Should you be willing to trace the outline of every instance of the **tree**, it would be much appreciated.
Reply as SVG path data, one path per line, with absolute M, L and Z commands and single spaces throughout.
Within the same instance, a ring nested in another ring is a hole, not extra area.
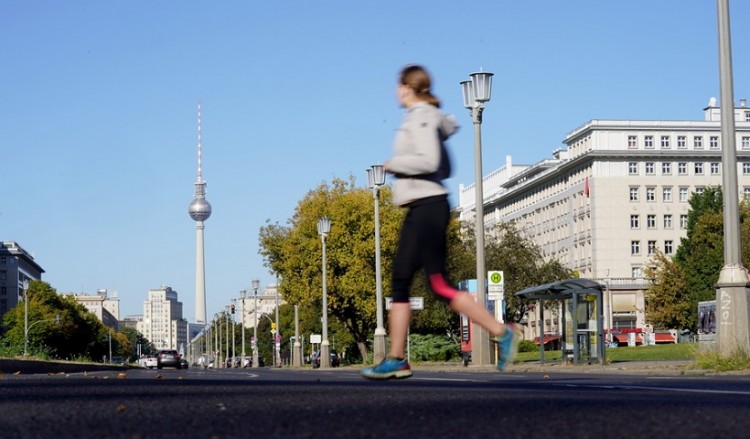
M 687 232 L 676 252 L 674 260 L 680 268 L 685 278 L 685 285 L 694 310 L 699 301 L 711 300 L 715 298 L 715 286 L 724 263 L 723 256 L 724 247 L 723 242 L 723 195 L 720 187 L 712 188 L 708 187 L 701 193 L 693 193 L 689 201 L 691 208 L 688 214 Z
M 690 328 L 695 326 L 694 305 L 685 286 L 684 274 L 677 264 L 658 250 L 645 270 L 645 276 L 651 280 L 651 284 L 646 292 L 646 314 L 650 322 L 657 328 L 663 329 L 678 328 Z
M 519 322 L 527 312 L 531 301 L 517 297 L 515 293 L 526 288 L 573 277 L 574 273 L 565 267 L 557 260 L 546 261 L 541 250 L 530 238 L 523 236 L 516 226 L 515 222 L 497 223 L 493 232 L 497 238 L 491 240 L 486 244 L 485 257 L 485 263 L 488 270 L 502 270 L 504 275 L 504 296 L 506 303 L 505 317 L 508 322 Z
M 334 320 L 338 320 L 355 340 L 363 357 L 367 356 L 367 337 L 374 332 L 376 307 L 375 288 L 374 210 L 371 190 L 354 187 L 354 178 L 348 180 L 334 179 L 330 184 L 324 183 L 310 192 L 301 200 L 287 226 L 268 224 L 260 229 L 260 252 L 267 261 L 267 266 L 281 277 L 280 291 L 288 303 L 308 307 L 320 307 L 322 302 L 322 252 L 321 239 L 317 232 L 317 220 L 325 215 L 331 218 L 331 230 L 326 240 L 327 262 L 327 284 L 329 315 L 329 329 L 335 328 Z M 381 254 L 384 297 L 389 291 L 388 275 L 397 240 L 398 226 L 404 213 L 390 202 L 390 189 L 386 186 L 381 191 L 380 212 L 381 234 Z
M 29 350 L 31 354 L 52 358 L 99 360 L 109 352 L 107 329 L 94 314 L 90 312 L 71 295 L 62 297 L 48 283 L 41 281 L 31 281 L 27 292 L 29 313 Z M 11 356 L 23 352 L 24 336 L 24 320 L 25 308 L 22 302 L 4 315 L 3 325 L 8 328 L 2 340 L 9 346 L 8 352 Z M 115 336 L 115 348 L 119 339 Z M 58 315 L 60 323 L 56 323 Z

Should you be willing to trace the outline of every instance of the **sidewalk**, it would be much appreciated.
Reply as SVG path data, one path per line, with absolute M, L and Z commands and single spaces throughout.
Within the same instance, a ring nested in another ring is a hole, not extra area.
M 112 364 L 83 363 L 54 361 L 47 361 L 27 359 L 16 359 L 0 358 L 0 374 L 47 374 L 70 373 L 76 373 L 113 370 L 126 370 L 128 366 L 120 366 Z
M 628 361 L 618 362 L 602 365 L 597 363 L 593 364 L 576 364 L 551 361 L 543 363 L 535 361 L 511 364 L 505 369 L 504 373 L 612 373 L 643 375 L 686 376 L 728 374 L 741 374 L 750 375 L 750 370 L 727 372 L 722 373 L 695 368 L 693 360 L 670 360 L 666 361 Z M 421 369 L 434 371 L 451 372 L 471 371 L 476 372 L 498 372 L 493 365 L 482 366 L 474 365 L 465 366 L 461 363 L 412 363 L 412 369 L 417 370 Z

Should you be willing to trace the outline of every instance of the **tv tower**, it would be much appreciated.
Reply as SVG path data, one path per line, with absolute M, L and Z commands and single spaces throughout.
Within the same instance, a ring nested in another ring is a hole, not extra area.
M 202 178 L 202 148 L 201 125 L 201 104 L 199 100 L 198 105 L 197 164 L 197 179 L 195 183 L 195 191 L 194 198 L 190 204 L 188 211 L 190 216 L 196 223 L 196 276 L 195 280 L 196 296 L 195 313 L 196 323 L 206 324 L 205 266 L 204 249 L 204 221 L 210 217 L 212 209 L 210 204 L 205 198 L 206 183 Z

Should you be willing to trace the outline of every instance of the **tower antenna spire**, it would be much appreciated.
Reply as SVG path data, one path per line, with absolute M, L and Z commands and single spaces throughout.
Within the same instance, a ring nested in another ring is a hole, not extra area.
M 197 126 L 197 179 L 198 183 L 202 183 L 202 135 L 201 128 L 202 130 L 201 108 L 201 100 L 198 101 Z
M 205 198 L 205 190 L 206 184 L 202 178 L 202 139 L 201 102 L 198 100 L 198 111 L 197 172 L 197 180 L 195 184 L 195 191 L 194 198 L 190 204 L 188 210 L 189 215 L 196 223 L 196 322 L 206 324 L 206 298 L 205 275 L 204 248 L 204 221 L 210 217 L 212 209 L 210 203 Z

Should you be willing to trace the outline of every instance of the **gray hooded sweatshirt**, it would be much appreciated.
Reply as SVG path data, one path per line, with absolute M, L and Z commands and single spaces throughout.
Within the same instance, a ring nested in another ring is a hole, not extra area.
M 425 102 L 420 102 L 409 108 L 405 114 L 403 122 L 398 131 L 394 143 L 394 155 L 388 162 L 388 170 L 397 176 L 393 188 L 393 202 L 397 205 L 405 205 L 423 198 L 447 194 L 447 190 L 440 181 L 450 175 L 445 175 L 446 164 L 450 170 L 449 162 L 441 164 L 441 160 L 448 162 L 449 158 L 445 151 L 443 142 L 457 131 L 458 127 L 457 123 L 453 117 L 442 113 L 438 108 Z

